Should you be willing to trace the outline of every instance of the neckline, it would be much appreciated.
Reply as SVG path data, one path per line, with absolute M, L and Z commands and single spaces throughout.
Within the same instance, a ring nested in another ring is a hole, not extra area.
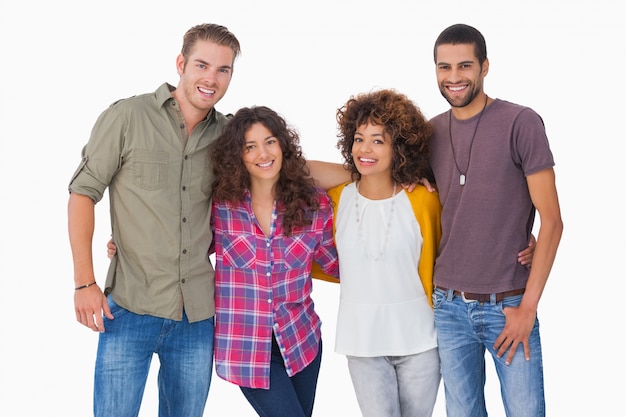
M 381 198 L 371 198 L 366 196 L 360 192 L 361 187 L 362 179 L 357 179 L 359 180 L 353 182 L 358 196 L 370 201 L 386 201 L 394 197 L 398 193 L 397 189 L 398 187 L 398 183 L 392 179 L 392 192 L 390 196 L 386 196 Z M 387 188 L 380 186 L 374 180 L 374 184 L 370 185 L 370 188 L 376 189 L 376 191 L 381 190 Z
M 393 183 L 393 187 L 392 196 L 388 198 L 377 200 L 372 200 L 360 194 L 359 189 L 359 180 L 355 184 L 355 191 L 356 191 L 354 203 L 355 213 L 355 217 L 357 225 L 357 233 L 359 240 L 366 255 L 376 261 L 384 256 L 387 248 L 393 219 L 395 216 L 394 212 L 395 210 L 396 196 L 399 194 L 396 192 L 397 186 L 396 180 Z M 377 253 L 372 253 L 370 250 L 371 242 L 365 238 L 363 228 L 364 228 L 361 216 L 361 207 L 358 202 L 361 198 L 365 199 L 369 202 L 375 202 L 386 203 L 391 199 L 391 204 L 387 223 L 383 225 L 384 231 L 384 236 L 383 241 Z

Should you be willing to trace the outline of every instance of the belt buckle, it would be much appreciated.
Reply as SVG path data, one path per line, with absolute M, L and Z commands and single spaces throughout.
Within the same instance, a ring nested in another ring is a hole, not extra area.
M 471 299 L 467 299 L 465 296 L 465 292 L 462 291 L 461 293 L 461 297 L 464 302 L 467 303 L 478 302 L 478 300 Z

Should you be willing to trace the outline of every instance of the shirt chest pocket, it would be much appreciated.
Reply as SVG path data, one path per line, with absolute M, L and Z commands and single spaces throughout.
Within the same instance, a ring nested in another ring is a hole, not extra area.
M 256 239 L 253 235 L 247 234 L 225 234 L 222 236 L 223 252 L 223 262 L 224 266 L 239 269 L 254 269 L 256 264 Z
M 136 150 L 131 155 L 132 161 L 131 165 L 133 178 L 133 184 L 145 190 L 158 190 L 166 187 L 168 175 L 168 160 L 169 156 L 167 152 L 143 150 Z
M 283 237 L 274 248 L 277 252 L 276 259 L 280 261 L 275 262 L 275 266 L 280 270 L 284 270 L 297 269 L 307 267 L 311 264 L 314 254 L 317 248 L 317 240 L 312 232 L 293 235 L 289 237 Z

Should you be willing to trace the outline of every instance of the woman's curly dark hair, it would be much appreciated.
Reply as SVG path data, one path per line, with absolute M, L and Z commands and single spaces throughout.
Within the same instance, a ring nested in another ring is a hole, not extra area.
M 276 196 L 283 214 L 283 227 L 285 235 L 290 236 L 294 227 L 312 224 L 307 212 L 319 210 L 320 204 L 318 190 L 309 174 L 299 143 L 299 136 L 295 130 L 287 125 L 286 121 L 272 109 L 264 106 L 253 106 L 239 109 L 225 127 L 222 134 L 209 146 L 209 161 L 215 178 L 212 188 L 212 197 L 218 201 L 235 203 L 243 201 L 246 190 L 250 188 L 251 183 L 250 176 L 243 162 L 243 156 L 245 144 L 245 134 L 252 125 L 259 123 L 266 127 L 279 142 L 283 155 L 282 165 L 276 186 Z
M 354 177 L 360 178 L 352 154 L 355 133 L 358 127 L 367 123 L 384 126 L 384 131 L 391 136 L 393 153 L 391 167 L 392 178 L 399 183 L 406 184 L 416 183 L 422 178 L 429 178 L 432 182 L 432 173 L 429 162 L 429 140 L 432 133 L 432 127 L 417 105 L 412 102 L 407 96 L 390 89 L 386 89 L 350 97 L 344 106 L 337 110 L 337 119 L 339 132 L 337 146 L 345 160 L 344 164 Z

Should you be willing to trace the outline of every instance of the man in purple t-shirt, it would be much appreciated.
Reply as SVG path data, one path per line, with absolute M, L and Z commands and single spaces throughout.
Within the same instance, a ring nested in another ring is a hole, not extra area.
M 451 109 L 433 118 L 434 135 L 431 140 L 431 162 L 442 205 L 442 238 L 434 273 L 435 292 L 433 296 L 441 367 L 445 387 L 447 414 L 454 417 L 487 415 L 484 393 L 485 373 L 485 349 L 493 356 L 502 389 L 502 395 L 507 415 L 540 417 L 545 415 L 542 362 L 537 307 L 556 255 L 563 228 L 555 183 L 554 164 L 542 119 L 530 108 L 488 97 L 482 89 L 489 68 L 484 37 L 474 27 L 458 24 L 445 29 L 436 40 L 434 51 L 437 79 L 441 93 L 451 105 Z M 536 211 L 541 219 L 531 269 L 521 265 L 517 258 L 519 251 L 526 247 L 530 240 Z

